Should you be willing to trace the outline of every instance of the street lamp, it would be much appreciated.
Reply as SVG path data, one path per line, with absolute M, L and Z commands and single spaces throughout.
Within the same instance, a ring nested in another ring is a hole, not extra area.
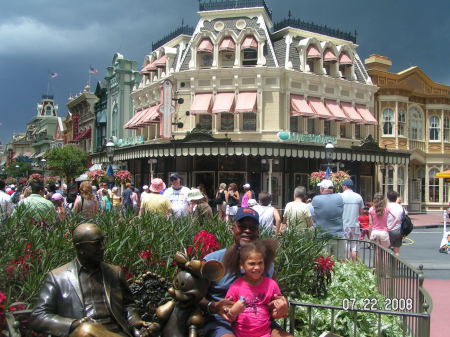
M 45 157 L 44 159 L 43 157 L 40 161 L 40 165 L 43 171 L 43 176 L 45 177 L 46 161 Z
M 152 158 L 148 160 L 148 164 L 150 165 L 150 184 L 153 179 L 154 173 L 154 165 L 157 164 L 157 159 L 153 158 Z
M 113 141 L 111 140 L 109 140 L 106 144 L 106 153 L 110 164 L 111 163 L 113 162 L 114 153 L 115 149 L 115 145 Z
M 331 141 L 332 140 L 328 140 L 327 144 L 325 146 L 325 151 L 327 163 L 328 168 L 332 169 L 331 168 L 331 166 L 333 154 L 335 147 Z
M 271 158 L 267 159 L 263 158 L 262 160 L 261 158 L 261 164 L 264 165 L 268 163 L 268 191 L 267 191 L 270 195 L 272 192 L 272 182 L 273 164 L 273 159 Z M 275 164 L 278 164 L 278 160 L 277 159 Z

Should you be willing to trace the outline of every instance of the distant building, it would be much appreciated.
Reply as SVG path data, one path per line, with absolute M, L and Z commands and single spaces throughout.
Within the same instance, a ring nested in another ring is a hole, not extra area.
M 326 168 L 329 163 L 335 170 L 343 169 L 350 172 L 365 200 L 371 200 L 377 188 L 376 163 L 409 164 L 409 152 L 398 150 L 387 151 L 379 147 L 374 140 L 377 130 L 377 121 L 374 116 L 374 95 L 377 91 L 357 53 L 356 37 L 352 34 L 291 18 L 274 23 L 271 12 L 263 1 L 229 0 L 199 3 L 199 20 L 195 29 L 183 25 L 152 45 L 152 51 L 144 57 L 144 64 L 141 70 L 142 78 L 131 93 L 135 114 L 123 115 L 122 126 L 131 137 L 116 143 L 114 161 L 124 161 L 134 175 L 137 186 L 148 182 L 152 174 L 167 179 L 171 172 L 179 171 L 188 187 L 204 184 L 211 198 L 220 182 L 242 184 L 249 182 L 255 191 L 270 191 L 273 196 L 273 205 L 280 207 L 290 200 L 295 186 L 302 185 L 309 187 L 308 177 L 311 172 Z M 94 154 L 94 161 L 100 163 L 108 160 L 104 152 Z M 329 142 L 335 146 L 334 150 L 327 153 L 324 146 Z M 108 118 L 108 131 L 116 124 Z
M 440 84 L 433 81 L 418 67 L 411 67 L 397 73 L 388 72 L 392 62 L 388 57 L 377 55 L 371 55 L 364 61 L 373 82 L 380 88 L 375 97 L 375 112 L 380 122 L 378 136 L 380 146 L 392 150 L 409 151 L 411 155 L 409 164 L 391 163 L 379 166 L 380 176 L 380 182 L 384 191 L 397 190 L 401 195 L 403 203 L 408 204 L 410 211 L 429 211 L 446 209 L 450 200 L 450 186 L 442 179 L 436 178 L 436 173 L 450 169 L 450 86 Z

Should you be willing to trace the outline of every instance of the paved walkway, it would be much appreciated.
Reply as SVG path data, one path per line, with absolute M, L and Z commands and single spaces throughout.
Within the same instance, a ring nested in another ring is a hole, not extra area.
M 426 213 L 428 214 L 421 213 L 419 214 L 415 213 L 409 214 L 410 217 L 415 227 L 422 227 L 429 228 L 442 227 L 443 225 L 443 216 L 442 212 L 438 212 L 440 213 Z M 450 222 L 449 219 L 446 221 Z M 449 223 L 449 227 L 450 229 L 450 225 Z

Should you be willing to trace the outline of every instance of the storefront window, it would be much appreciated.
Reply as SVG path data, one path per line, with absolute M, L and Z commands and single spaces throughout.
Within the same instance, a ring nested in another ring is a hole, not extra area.
M 362 139 L 361 132 L 361 125 L 359 124 L 355 124 L 355 139 Z
M 416 108 L 412 108 L 409 110 L 410 120 L 410 136 L 411 140 L 423 140 L 423 116 L 421 112 Z
M 210 114 L 200 114 L 199 116 L 198 123 L 201 129 L 208 130 L 208 131 L 212 130 L 212 115 Z
M 299 116 L 291 116 L 290 119 L 290 126 L 289 128 L 290 132 L 299 132 L 298 123 Z
M 394 133 L 394 113 L 392 109 L 388 108 L 383 110 L 383 116 L 382 114 L 383 120 L 383 134 L 386 135 L 393 135 Z
M 315 134 L 315 119 L 311 118 L 310 118 L 308 119 L 307 120 L 307 133 L 310 134 Z
M 340 138 L 349 138 L 348 135 L 347 129 L 347 125 L 343 123 L 341 123 L 340 126 Z
M 324 135 L 329 136 L 331 136 L 331 121 L 326 121 L 328 120 L 324 121 Z
M 242 114 L 243 122 L 243 131 L 256 131 L 256 122 L 257 120 L 256 113 L 255 113 L 249 112 L 251 113 L 244 113 Z
M 429 172 L 429 202 L 439 202 L 439 179 L 435 177 L 438 172 L 438 169 L 431 169 Z
M 403 109 L 400 109 L 398 113 L 398 135 L 401 136 L 405 136 L 406 117 L 406 113 L 405 112 Z
M 445 118 L 444 116 L 444 141 L 449 142 L 450 140 L 450 118 L 446 116 Z
M 394 168 L 391 166 L 389 166 L 387 172 L 387 191 L 393 191 L 394 189 Z
M 440 118 L 436 116 L 432 116 L 429 121 L 430 125 L 430 129 L 429 138 L 431 140 L 436 140 L 434 141 L 440 140 Z
M 220 130 L 223 131 L 234 131 L 234 114 L 230 113 L 222 113 L 220 117 Z
M 404 167 L 400 167 L 398 168 L 397 177 L 397 190 L 399 194 L 402 201 L 404 200 L 404 183 L 405 169 Z

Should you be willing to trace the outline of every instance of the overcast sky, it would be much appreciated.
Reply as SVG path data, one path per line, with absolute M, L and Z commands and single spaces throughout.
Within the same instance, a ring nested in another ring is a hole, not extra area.
M 151 51 L 151 44 L 181 25 L 182 18 L 187 25 L 195 26 L 198 20 L 198 0 L 80 0 L 76 1 L 62 0 L 28 0 L 10 1 L 2 0 L 0 4 L 0 121 L 0 141 L 5 145 L 14 133 L 25 131 L 26 125 L 36 113 L 36 104 L 47 91 L 49 72 L 55 72 L 60 75 L 52 81 L 50 93 L 55 95 L 56 102 L 59 106 L 59 116 L 66 116 L 66 103 L 69 96 L 79 93 L 87 83 L 90 64 L 99 71 L 98 75 L 92 76 L 91 87 L 105 75 L 105 68 L 110 65 L 115 52 L 121 52 L 125 58 L 135 60 L 142 66 L 145 55 Z M 372 53 L 388 56 L 394 62 L 391 71 L 397 72 L 411 66 L 418 66 L 434 81 L 450 85 L 450 0 L 444 0 L 340 0 L 265 0 L 273 14 L 273 21 L 277 22 L 286 17 L 290 9 L 293 17 L 350 32 L 357 31 L 358 53 L 363 60 Z

